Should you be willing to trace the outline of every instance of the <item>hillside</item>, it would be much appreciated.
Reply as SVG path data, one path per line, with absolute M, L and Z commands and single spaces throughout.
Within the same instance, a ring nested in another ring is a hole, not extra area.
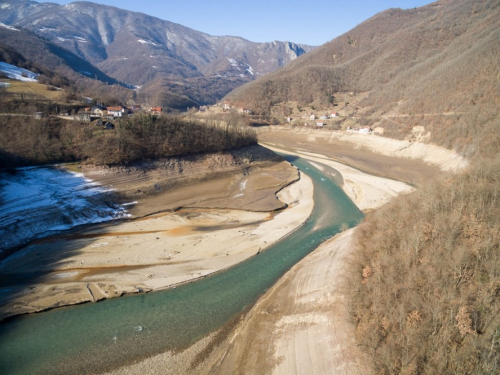
M 144 86 L 143 94 L 151 96 L 159 86 L 197 104 L 213 103 L 236 87 L 255 78 L 269 73 L 311 50 L 313 47 L 286 42 L 256 43 L 238 37 L 226 36 L 213 36 L 167 21 L 143 14 L 88 2 L 76 2 L 62 6 L 52 3 L 38 3 L 34 1 L 5 1 L 0 9 L 0 21 L 8 25 L 27 29 L 82 58 L 115 79 L 137 86 Z M 193 94 L 183 86 L 194 86 L 199 93 Z M 148 84 L 154 86 L 148 90 Z
M 16 65 L 28 63 L 38 69 L 56 71 L 59 75 L 67 77 L 74 81 L 81 80 L 85 77 L 102 82 L 106 84 L 123 84 L 107 75 L 88 62 L 72 53 L 28 31 L 0 25 L 0 44 L 1 60 Z
M 430 141 L 458 150 L 469 156 L 480 150 L 490 152 L 492 145 L 489 140 L 492 129 L 489 122 L 498 117 L 500 90 L 500 66 L 498 62 L 500 47 L 500 1 L 471 0 L 446 1 L 442 0 L 420 8 L 407 10 L 391 9 L 378 14 L 353 29 L 276 72 L 236 90 L 227 97 L 236 103 L 243 103 L 258 113 L 269 115 L 277 107 L 284 107 L 290 102 L 322 108 L 333 108 L 339 95 L 351 92 L 351 113 L 360 124 L 383 127 L 387 136 L 401 139 L 408 135 L 412 128 L 419 125 L 430 131 Z M 466 144 L 472 137 L 476 139 L 476 145 Z

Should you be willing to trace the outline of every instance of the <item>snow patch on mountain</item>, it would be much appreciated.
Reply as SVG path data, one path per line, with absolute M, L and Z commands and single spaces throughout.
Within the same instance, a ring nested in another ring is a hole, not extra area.
M 8 78 L 21 81 L 30 82 L 37 82 L 36 78 L 39 74 L 30 71 L 4 62 L 0 62 L 0 72 L 6 75 Z
M 0 22 L 0 27 L 3 28 L 15 31 L 19 31 L 20 30 L 16 28 L 5 24 Z M 4 5 L 6 5 L 5 3 Z
M 147 44 L 155 46 L 158 46 L 158 44 L 152 41 L 142 39 L 138 39 L 138 42 L 142 44 Z

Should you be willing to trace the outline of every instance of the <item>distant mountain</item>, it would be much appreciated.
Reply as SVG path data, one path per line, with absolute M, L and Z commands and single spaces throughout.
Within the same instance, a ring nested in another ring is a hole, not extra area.
M 496 117 L 500 107 L 500 0 L 442 0 L 422 7 L 408 10 L 392 9 L 382 12 L 362 23 L 350 31 L 289 64 L 285 68 L 237 89 L 227 97 L 233 101 L 244 103 L 257 111 L 268 113 L 271 107 L 293 101 L 303 105 L 328 106 L 336 94 L 343 93 L 353 93 L 356 100 L 355 116 L 364 118 L 366 124 L 385 127 L 386 135 L 401 138 L 407 136 L 414 126 L 421 125 L 431 132 L 431 140 L 449 147 L 463 147 L 466 139 L 472 139 L 480 130 L 474 126 Z
M 60 46 L 91 63 L 113 78 L 133 85 L 140 86 L 154 83 L 158 87 L 158 81 L 170 89 L 188 83 L 194 79 L 198 83 L 198 88 L 209 87 L 200 95 L 193 97 L 184 90 L 179 94 L 201 104 L 205 102 L 213 101 L 214 96 L 210 90 L 214 80 L 218 80 L 217 87 L 227 86 L 226 90 L 218 90 L 215 97 L 219 98 L 237 86 L 278 69 L 314 48 L 310 46 L 300 45 L 289 42 L 255 43 L 238 37 L 225 36 L 219 37 L 210 35 L 167 21 L 143 14 L 88 2 L 76 2 L 62 6 L 52 3 L 38 3 L 34 1 L 7 0 L 0 5 L 0 21 L 7 25 L 27 29 Z
M 25 60 L 52 71 L 57 71 L 63 75 L 75 81 L 85 77 L 100 81 L 109 84 L 117 84 L 126 85 L 107 75 L 98 69 L 90 63 L 71 52 L 26 30 L 13 28 L 0 23 L 0 60 L 19 65 L 20 59 L 24 65 Z M 23 58 L 16 56 L 10 50 L 18 52 Z M 10 59 L 15 61 L 6 61 Z

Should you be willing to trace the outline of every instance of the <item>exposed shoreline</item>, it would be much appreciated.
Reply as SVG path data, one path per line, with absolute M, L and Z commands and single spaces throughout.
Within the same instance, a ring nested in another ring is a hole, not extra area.
M 182 202 L 188 206 L 217 207 L 228 198 L 237 208 L 239 199 L 248 192 L 244 205 L 254 207 L 256 201 L 266 207 L 287 206 L 274 213 L 243 211 L 232 209 L 187 209 L 150 215 L 138 219 L 90 227 L 83 235 L 72 238 L 59 239 L 59 244 L 39 242 L 38 252 L 45 254 L 44 250 L 61 247 L 65 253 L 65 264 L 54 269 L 53 264 L 59 255 L 45 257 L 47 268 L 40 267 L 40 258 L 1 266 L 9 270 L 20 270 L 28 274 L 41 271 L 44 278 L 37 279 L 28 291 L 21 285 L 3 316 L 40 311 L 60 306 L 62 292 L 66 299 L 63 304 L 78 304 L 127 294 L 167 288 L 216 272 L 247 259 L 302 225 L 310 214 L 314 204 L 312 182 L 303 174 L 299 180 L 290 173 L 278 173 L 284 165 L 274 164 L 253 171 L 250 177 L 229 176 L 208 181 L 201 181 L 201 185 L 179 189 L 165 200 L 154 197 L 135 208 L 135 216 L 156 208 L 170 209 Z M 299 344 L 314 347 L 318 339 L 313 332 L 322 332 L 323 337 L 342 346 L 343 359 L 334 366 L 363 368 L 363 374 L 367 371 L 355 348 L 349 346 L 350 328 L 343 309 L 333 308 L 338 316 L 323 315 L 320 311 L 334 307 L 333 302 L 343 299 L 338 278 L 331 280 L 326 277 L 340 267 L 349 255 L 353 229 L 325 243 L 286 274 L 255 306 L 241 325 L 221 343 L 218 337 L 216 346 L 194 370 L 193 363 L 206 348 L 214 346 L 213 334 L 181 353 L 164 353 L 110 373 L 116 374 L 159 373 L 167 365 L 175 373 L 207 373 L 211 367 L 214 373 L 240 372 L 244 365 L 259 372 L 269 366 L 279 373 L 297 372 L 300 364 L 312 361 L 328 366 L 334 365 L 323 361 L 332 356 L 321 355 L 319 347 L 314 358 L 304 358 L 286 349 Z M 361 147 L 352 155 L 352 144 L 332 149 L 333 138 L 324 132 L 289 132 L 284 135 L 270 130 L 263 137 L 266 144 L 281 151 L 306 158 L 318 168 L 335 168 L 344 190 L 362 211 L 368 212 L 381 206 L 397 195 L 412 192 L 412 187 L 393 178 L 401 177 L 415 185 L 433 177 L 443 167 L 434 167 L 420 161 L 385 157 Z M 255 350 L 254 342 L 264 333 L 259 327 L 265 300 L 272 300 L 281 312 L 265 324 L 276 326 L 273 335 L 257 361 L 239 358 L 241 346 Z M 289 296 L 299 292 L 303 294 L 316 293 L 325 304 L 304 303 Z M 293 286 L 293 279 L 301 273 L 307 275 L 307 284 Z M 279 191 L 279 205 L 266 200 L 270 191 Z M 331 331 L 330 319 L 339 319 L 340 323 Z M 320 310 L 299 312 L 306 306 L 315 306 Z M 289 145 L 285 150 L 280 143 L 285 136 Z M 201 187 L 204 193 L 202 200 L 195 194 Z M 329 267 L 318 269 L 318 259 Z M 211 245 L 215 241 L 220 245 L 216 250 Z M 273 293 L 278 293 L 279 297 L 268 298 Z M 292 316 L 286 311 L 293 306 Z M 305 331 L 309 338 L 300 337 Z
M 0 293 L 0 319 L 15 315 L 44 311 L 59 307 L 118 297 L 126 294 L 146 292 L 173 287 L 226 269 L 262 251 L 303 224 L 313 209 L 312 181 L 286 162 L 276 161 L 253 169 L 245 174 L 235 174 L 202 182 L 196 185 L 172 189 L 166 193 L 143 198 L 131 211 L 136 218 L 92 226 L 38 240 L 2 261 L 0 268 L 4 293 Z M 180 200 L 186 208 L 174 211 L 167 211 L 178 205 Z M 228 208 L 217 208 L 226 199 Z M 160 213 L 148 215 L 153 209 L 161 209 Z M 260 211 L 243 210 L 249 206 Z M 199 205 L 205 208 L 188 208 Z
M 347 314 L 346 295 L 342 281 L 342 268 L 356 245 L 353 241 L 354 228 L 336 236 L 323 244 L 291 269 L 262 297 L 234 330 L 222 340 L 215 333 L 205 338 L 181 353 L 167 352 L 107 373 L 125 375 L 146 373 L 162 373 L 162 369 L 169 368 L 169 373 L 182 374 L 266 373 L 285 374 L 304 372 L 322 374 L 333 371 L 348 374 L 371 374 L 370 365 L 353 340 L 352 328 Z M 375 210 L 400 193 L 408 193 L 414 189 L 407 184 L 378 176 L 382 175 L 407 181 L 417 184 L 435 177 L 441 170 L 443 163 L 436 167 L 417 159 L 413 160 L 380 157 L 363 147 L 356 153 L 357 160 L 353 160 L 352 145 L 348 143 L 347 148 L 333 149 L 330 136 L 321 131 L 309 131 L 307 137 L 310 142 L 304 142 L 304 135 L 297 132 L 289 138 L 267 136 L 266 143 L 281 149 L 284 140 L 288 142 L 285 152 L 290 153 L 292 148 L 298 150 L 297 154 L 315 163 L 324 163 L 334 168 L 342 175 L 345 191 L 364 212 Z M 442 153 L 453 160 L 456 155 L 443 148 Z M 467 163 L 456 163 L 453 170 L 463 168 Z M 203 356 L 203 361 L 198 360 L 207 347 L 211 351 Z M 345 160 L 349 165 L 342 164 L 335 160 Z M 359 170 L 372 171 L 369 175 Z M 360 170 L 351 167 L 358 166 Z

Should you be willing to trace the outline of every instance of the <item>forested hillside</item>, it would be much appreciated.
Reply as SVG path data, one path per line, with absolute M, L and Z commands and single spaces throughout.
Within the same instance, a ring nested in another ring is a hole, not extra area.
M 500 374 L 500 135 L 500 1 L 481 0 L 469 1 L 437 1 L 425 7 L 406 11 L 390 10 L 378 15 L 267 80 L 261 80 L 235 94 L 235 98 L 255 103 L 260 94 L 268 100 L 267 105 L 276 105 L 287 100 L 297 100 L 301 103 L 327 103 L 328 95 L 351 90 L 359 99 L 354 118 L 363 123 L 384 127 L 386 136 L 401 138 L 408 136 L 414 126 L 423 126 L 429 134 L 429 141 L 461 152 L 471 163 L 468 169 L 454 175 L 446 174 L 432 183 L 421 186 L 411 195 L 397 198 L 386 206 L 368 215 L 357 231 L 357 249 L 349 270 L 352 277 L 347 284 L 351 293 L 349 305 L 358 343 L 371 358 L 377 374 Z
M 37 121 L 31 117 L 18 116 L 6 117 L 0 129 L 0 168 L 10 168 L 21 166 L 73 161 L 86 162 L 102 165 L 126 164 L 135 160 L 154 159 L 198 153 L 223 151 L 256 143 L 256 134 L 252 129 L 235 121 L 222 123 L 216 122 L 202 124 L 178 117 L 142 115 L 116 121 L 116 128 L 108 130 L 94 125 L 64 120 L 54 117 L 47 117 Z
M 500 0 L 459 0 L 454 1 L 438 1 L 423 7 L 409 10 L 391 9 L 376 15 L 345 34 L 294 61 L 282 70 L 237 89 L 227 97 L 236 103 L 243 103 L 258 113 L 266 115 L 276 106 L 284 105 L 290 101 L 322 108 L 331 107 L 337 93 L 352 93 L 360 98 L 354 116 L 363 121 L 363 125 L 382 126 L 387 137 L 405 138 L 414 126 L 419 125 L 430 131 L 430 141 L 460 151 L 469 157 L 482 147 L 491 147 L 490 136 L 496 131 L 491 121 L 499 115 L 500 99 Z

